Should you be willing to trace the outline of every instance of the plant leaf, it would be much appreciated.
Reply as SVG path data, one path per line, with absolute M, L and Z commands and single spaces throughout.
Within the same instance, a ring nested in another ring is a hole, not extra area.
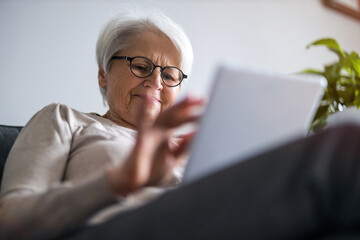
M 324 72 L 312 69 L 306 69 L 301 72 L 321 75 L 325 77 L 328 83 L 327 87 L 311 126 L 310 131 L 316 132 L 322 129 L 326 126 L 326 120 L 329 115 L 342 110 L 347 107 L 354 106 L 360 109 L 360 61 L 359 54 L 353 51 L 349 53 L 342 50 L 336 40 L 329 38 L 322 38 L 307 45 L 307 49 L 313 46 L 318 46 L 322 45 L 327 47 L 331 51 L 337 54 L 339 58 L 338 61 L 324 66 Z
M 360 77 L 360 60 L 359 55 L 355 52 L 351 52 L 349 56 L 349 61 L 351 64 L 351 66 L 355 72 L 357 77 Z
M 325 76 L 327 80 L 329 85 L 335 87 L 335 85 L 337 81 L 340 77 L 341 76 L 340 73 L 342 68 L 342 64 L 340 62 L 336 62 L 336 63 L 329 65 L 325 66 L 325 70 L 324 75 Z
M 360 97 L 359 90 L 355 90 L 355 97 L 354 104 L 358 109 L 360 106 Z
M 321 70 L 311 69 L 305 69 L 300 72 L 301 73 L 311 74 L 324 75 L 324 72 L 320 71 Z
M 358 58 L 360 58 L 358 53 L 354 51 L 351 51 L 349 55 L 352 57 L 360 59 Z
M 322 45 L 328 47 L 328 49 L 334 52 L 338 55 L 340 59 L 345 57 L 345 53 L 343 51 L 340 47 L 337 41 L 331 38 L 324 38 L 315 41 L 307 45 L 306 48 L 308 49 L 312 46 L 317 46 Z

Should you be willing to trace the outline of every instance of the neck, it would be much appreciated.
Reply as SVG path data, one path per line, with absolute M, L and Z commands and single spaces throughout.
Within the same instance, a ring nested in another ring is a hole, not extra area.
M 115 114 L 113 114 L 109 109 L 102 117 L 106 118 L 110 120 L 120 126 L 128 128 L 135 130 L 137 130 L 137 126 L 126 121 Z

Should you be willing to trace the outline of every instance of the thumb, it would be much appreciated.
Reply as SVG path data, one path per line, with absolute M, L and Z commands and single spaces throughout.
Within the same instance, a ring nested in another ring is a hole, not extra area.
M 187 134 L 180 137 L 182 138 L 177 147 L 174 151 L 174 156 L 176 157 L 180 157 L 182 155 L 186 154 L 188 152 L 191 145 L 193 139 L 196 133 L 197 132 L 192 132 Z

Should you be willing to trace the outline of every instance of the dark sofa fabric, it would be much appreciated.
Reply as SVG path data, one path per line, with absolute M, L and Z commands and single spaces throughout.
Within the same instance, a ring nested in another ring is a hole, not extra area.
M 1 182 L 4 168 L 7 157 L 10 151 L 12 146 L 23 127 L 17 126 L 12 126 L 0 125 L 0 184 L 1 186 Z M 347 233 L 345 228 L 344 232 L 336 233 L 327 233 L 327 232 L 332 229 L 326 229 L 322 236 L 320 236 L 316 239 L 323 240 L 351 240 L 360 239 L 360 233 L 358 232 L 351 232 Z
M 0 184 L 1 186 L 2 177 L 5 164 L 8 155 L 15 140 L 20 132 L 22 128 L 23 127 L 16 126 L 12 126 L 0 125 Z

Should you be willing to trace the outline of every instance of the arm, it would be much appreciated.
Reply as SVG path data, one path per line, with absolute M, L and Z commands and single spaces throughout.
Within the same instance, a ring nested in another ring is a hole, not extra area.
M 109 187 L 106 173 L 101 173 L 77 185 L 62 182 L 63 175 L 66 167 L 69 152 L 71 148 L 72 130 L 68 120 L 72 117 L 67 108 L 63 106 L 52 104 L 37 113 L 28 123 L 18 137 L 9 155 L 5 169 L 1 188 L 0 219 L 0 238 L 11 238 L 14 233 L 25 235 L 15 237 L 34 238 L 40 234 L 49 237 L 60 233 L 67 227 L 85 220 L 98 210 L 116 201 L 116 196 Z
M 138 134 L 136 143 L 133 150 L 124 165 L 110 169 L 109 174 L 110 183 L 115 192 L 123 196 L 125 196 L 145 186 L 166 185 L 173 177 L 173 169 L 182 163 L 183 157 L 187 152 L 189 141 L 191 140 L 192 134 L 183 137 L 182 141 L 176 146 L 172 146 L 170 139 L 173 135 L 173 130 L 178 127 L 186 123 L 193 122 L 197 120 L 199 116 L 193 111 L 204 104 L 204 100 L 187 97 L 182 101 L 160 113 L 156 120 L 153 124 L 145 124 L 141 121 L 144 110 L 140 110 L 138 121 Z M 144 101 L 142 108 L 146 108 L 147 101 Z
M 190 137 L 186 137 L 177 147 L 171 147 L 170 141 L 173 129 L 184 123 L 193 121 L 198 118 L 192 113 L 191 108 L 202 105 L 202 101 L 188 98 L 161 113 L 156 122 L 150 126 L 140 125 L 137 141 L 133 150 L 124 165 L 113 167 L 107 171 L 91 178 L 81 184 L 74 186 L 62 183 L 62 177 L 66 166 L 67 156 L 70 152 L 72 127 L 68 124 L 67 118 L 71 118 L 67 112 L 59 110 L 60 105 L 52 105 L 47 108 L 55 108 L 54 112 L 61 112 L 51 119 L 53 115 L 42 111 L 34 116 L 19 136 L 9 156 L 4 175 L 2 190 L 3 197 L 0 206 L 0 238 L 8 238 L 12 234 L 19 232 L 26 234 L 15 238 L 34 238 L 40 235 L 48 238 L 61 234 L 68 227 L 88 219 L 91 215 L 106 206 L 116 201 L 119 195 L 126 196 L 146 186 L 162 185 L 170 180 L 173 176 L 172 171 L 181 161 Z M 39 131 L 45 136 L 34 136 L 29 134 Z M 140 113 L 139 122 L 142 118 Z

